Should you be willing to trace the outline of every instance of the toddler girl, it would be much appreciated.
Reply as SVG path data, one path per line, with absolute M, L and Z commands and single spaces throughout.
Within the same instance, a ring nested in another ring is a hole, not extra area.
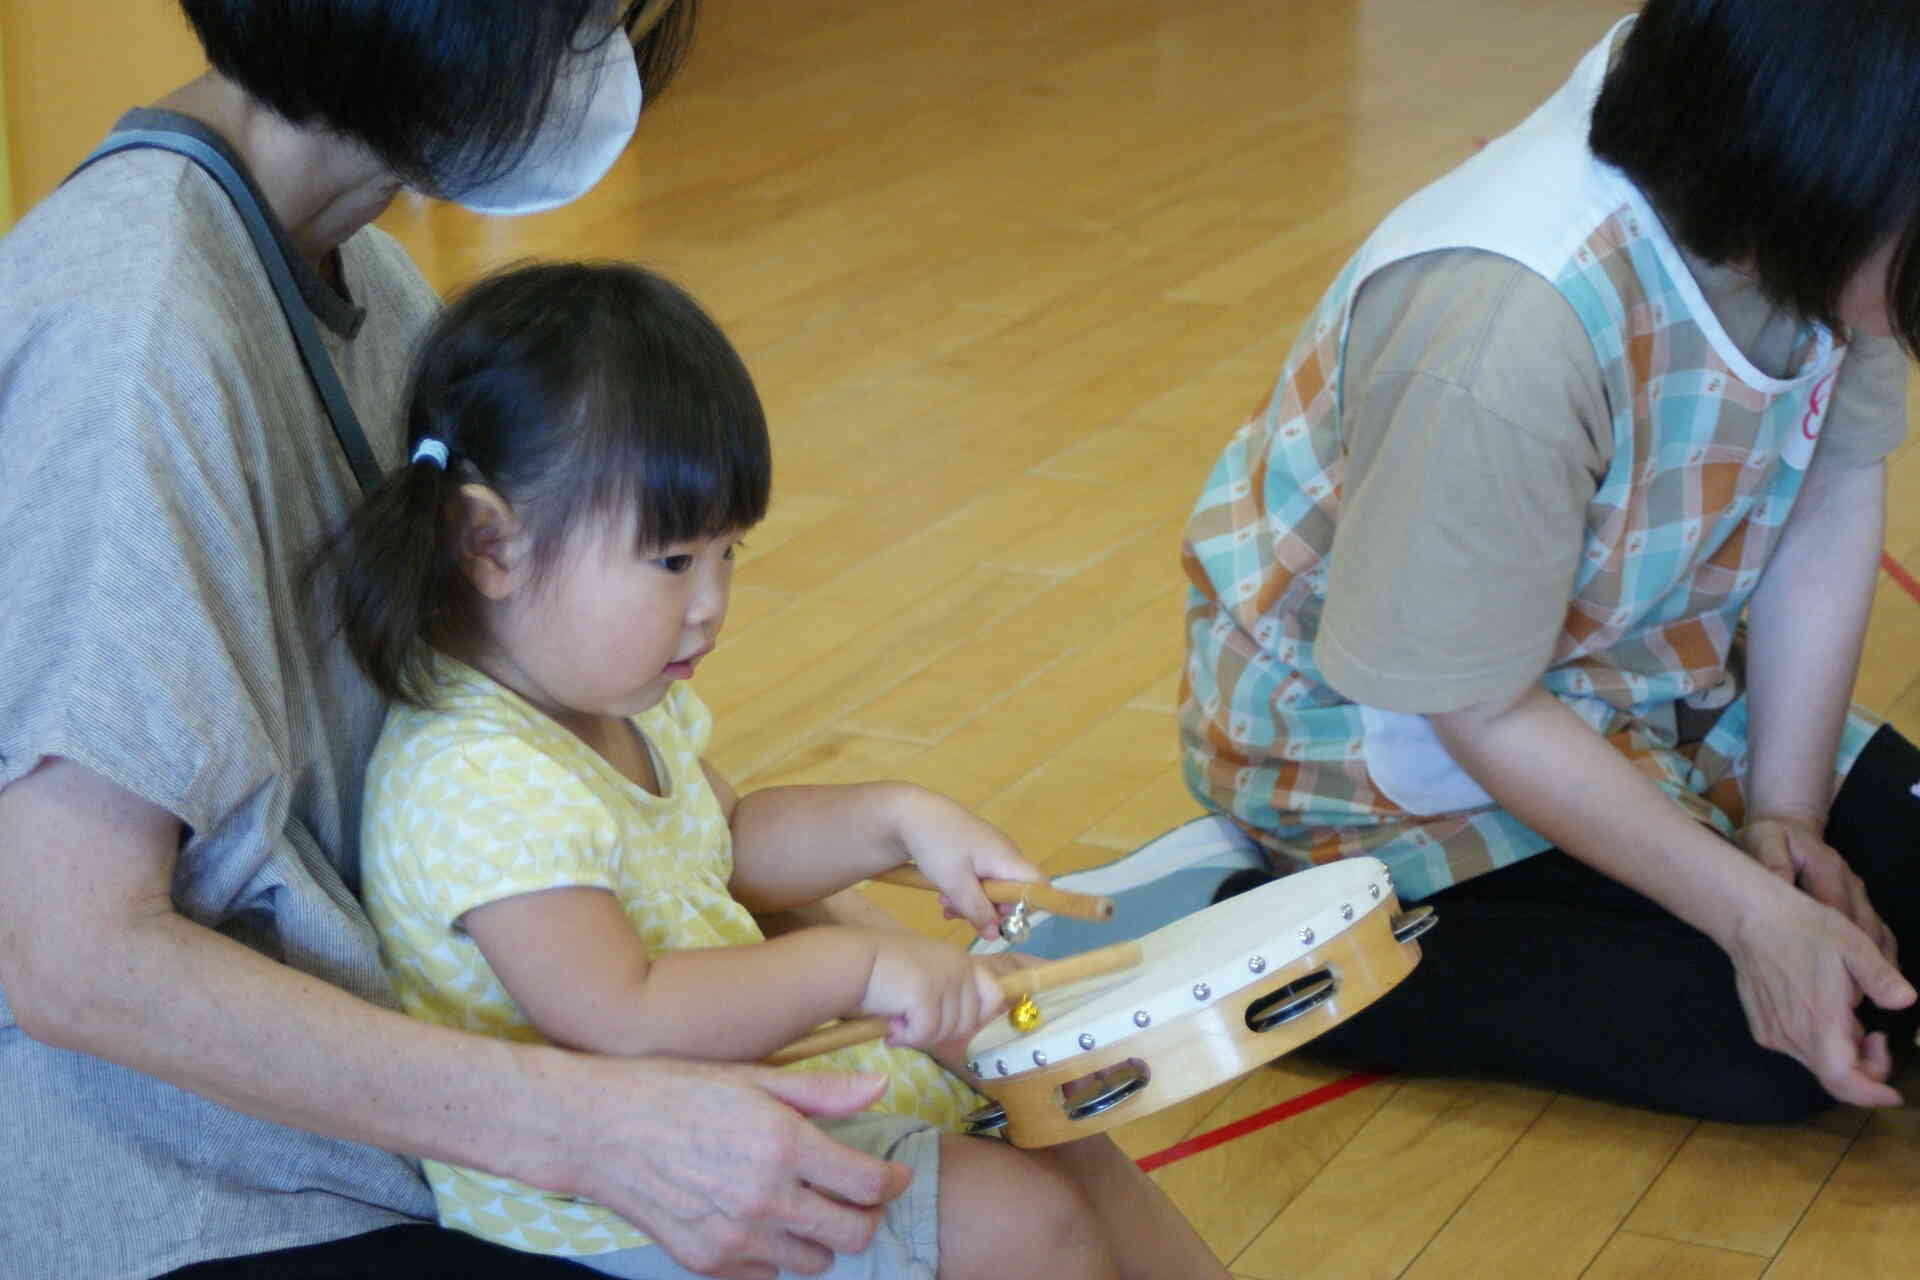
M 698 306 L 671 284 L 629 265 L 541 265 L 484 281 L 445 311 L 419 356 L 408 400 L 410 462 L 370 494 L 328 557 L 349 649 L 394 705 L 368 770 L 363 819 L 362 888 L 403 1006 L 415 1017 L 470 1031 L 609 1054 L 758 1060 L 830 1017 L 861 1012 L 891 1018 L 890 1042 L 844 1050 L 809 1065 L 886 1074 L 888 1087 L 872 1111 L 826 1125 L 837 1139 L 907 1164 L 915 1173 L 862 1256 L 837 1258 L 834 1276 L 1225 1276 L 1156 1187 L 1103 1138 L 1035 1154 L 952 1132 L 978 1097 L 919 1048 L 956 1051 L 1003 1004 L 987 962 L 908 931 L 824 925 L 765 937 L 755 917 L 808 905 L 892 866 L 914 862 L 984 937 L 998 930 L 979 878 L 1039 879 L 1002 834 L 940 795 L 902 783 L 772 788 L 740 796 L 705 759 L 711 717 L 687 681 L 714 645 L 725 614 L 736 545 L 767 507 L 771 457 L 761 407 L 739 356 Z M 489 1173 L 427 1162 L 443 1223 L 529 1251 L 572 1257 L 609 1275 L 654 1277 L 687 1274 L 614 1213 Z

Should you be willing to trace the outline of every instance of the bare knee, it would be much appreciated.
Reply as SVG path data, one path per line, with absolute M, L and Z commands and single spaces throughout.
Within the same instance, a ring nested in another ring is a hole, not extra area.
M 1119 1273 L 1095 1212 L 1074 1180 L 1056 1164 L 997 1141 L 946 1134 L 942 1139 L 939 1206 L 940 1280 L 1002 1280 L 1015 1275 L 1043 1275 L 1060 1280 L 1113 1280 Z

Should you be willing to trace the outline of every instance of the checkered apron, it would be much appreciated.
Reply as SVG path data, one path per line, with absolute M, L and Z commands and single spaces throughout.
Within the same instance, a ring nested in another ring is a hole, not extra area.
M 1180 716 L 1186 782 L 1200 801 L 1236 819 L 1283 864 L 1301 865 L 1366 853 L 1386 860 L 1402 898 L 1415 899 L 1550 847 L 1448 761 L 1424 719 L 1354 705 L 1327 685 L 1313 658 L 1345 466 L 1339 384 L 1352 297 L 1370 274 L 1393 261 L 1435 248 L 1478 247 L 1516 259 L 1553 283 L 1588 331 L 1613 411 L 1612 463 L 1588 509 L 1584 551 L 1561 634 L 1542 683 L 1697 819 L 1731 836 L 1740 821 L 1748 755 L 1737 624 L 1794 503 L 1843 353 L 1823 328 L 1808 326 L 1795 374 L 1774 380 L 1752 368 L 1725 337 L 1660 224 L 1633 186 L 1585 151 L 1585 125 L 1604 65 L 1604 44 L 1530 121 L 1395 212 L 1341 274 L 1304 327 L 1265 409 L 1235 435 L 1212 470 L 1187 526 L 1183 560 L 1191 583 Z M 1441 772 L 1412 805 L 1390 769 L 1408 742 Z M 1860 711 L 1850 716 L 1836 767 L 1844 775 L 1876 726 Z M 1712 722 L 1704 737 L 1680 743 L 1675 722 L 1683 703 L 1691 723 Z

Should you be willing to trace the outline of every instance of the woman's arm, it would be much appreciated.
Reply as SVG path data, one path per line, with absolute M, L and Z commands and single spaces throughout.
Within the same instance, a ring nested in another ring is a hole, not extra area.
M 1901 1096 L 1885 1084 L 1890 1068 L 1883 1036 L 1866 1036 L 1852 1012 L 1862 994 L 1884 1007 L 1904 1007 L 1916 998 L 1912 987 L 1852 922 L 1768 873 L 1742 851 L 1695 822 L 1552 694 L 1535 683 L 1516 698 L 1431 717 L 1447 751 L 1508 811 L 1566 852 L 1640 892 L 1712 938 L 1730 956 L 1756 1041 L 1801 1060 L 1835 1098 L 1860 1105 L 1898 1105 Z
M 1825 467 L 1814 463 L 1749 606 L 1748 663 L 1752 758 L 1748 787 L 1750 809 L 1756 813 L 1793 815 L 1823 825 L 1834 793 L 1834 760 L 1860 658 L 1878 568 L 1884 525 L 1885 466 Z
M 1749 607 L 1748 652 L 1751 764 L 1747 786 L 1748 824 L 1741 836 L 1749 851 L 1777 875 L 1848 915 L 1893 959 L 1897 944 L 1866 898 L 1864 886 L 1822 837 L 1835 787 L 1835 759 L 1859 662 L 1879 564 L 1884 525 L 1885 465 L 1822 465 L 1818 454 Z
M 621 1061 L 464 1035 L 380 1009 L 188 921 L 173 911 L 169 889 L 180 838 L 178 821 L 77 764 L 52 759 L 0 792 L 0 979 L 22 1031 L 47 1043 L 117 1062 L 259 1117 L 349 1140 L 499 1172 L 560 1193 L 590 1197 L 632 1220 L 689 1267 L 716 1276 L 770 1276 L 775 1265 L 817 1273 L 835 1252 L 864 1249 L 881 1205 L 905 1187 L 905 1170 L 835 1144 L 801 1117 L 859 1111 L 877 1096 L 882 1080 L 661 1061 Z

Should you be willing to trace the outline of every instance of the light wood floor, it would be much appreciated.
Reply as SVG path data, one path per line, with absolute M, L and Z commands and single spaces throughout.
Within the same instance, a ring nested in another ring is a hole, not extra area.
M 1375 218 L 1524 114 L 1625 7 L 1605 0 L 1044 0 L 714 0 L 686 79 L 644 115 L 640 136 L 611 179 L 576 207 L 518 222 L 402 203 L 384 219 L 441 287 L 522 255 L 633 257 L 673 274 L 706 302 L 738 341 L 770 408 L 778 455 L 774 515 L 748 541 L 729 627 L 699 683 L 718 713 L 717 763 L 745 785 L 903 776 L 943 789 L 992 817 L 1056 872 L 1111 859 L 1197 812 L 1177 781 L 1172 714 L 1181 644 L 1178 529 L 1206 468 L 1229 433 L 1263 396 L 1302 315 Z M 1738 1129 L 1655 1116 L 1518 1087 L 1414 1079 L 1378 1083 L 1163 1168 L 1155 1175 L 1240 1277 L 1906 1277 L 1920 1265 L 1920 1112 L 1837 1113 L 1803 1129 Z M 1128 1150 L 1144 1155 L 1337 1080 L 1337 1072 L 1283 1064 L 1120 1131 Z M 1920 733 L 1920 603 L 1884 575 L 1859 699 Z M 1890 553 L 1920 571 L 1920 450 L 1896 459 Z M 928 930 L 942 929 L 924 897 L 876 890 L 886 905 Z
M 1179 527 L 1208 463 L 1275 374 L 1297 321 L 1376 217 L 1531 108 L 1621 9 L 1597 0 L 1348 0 L 1310 5 L 1269 0 L 841 3 L 826 0 L 715 3 L 687 79 L 645 116 L 637 146 L 590 201 L 546 220 L 511 225 L 400 210 L 389 220 L 442 283 L 524 252 L 632 255 L 676 275 L 709 304 L 740 343 L 770 406 L 778 453 L 774 517 L 748 541 L 733 619 L 700 684 L 719 715 L 718 762 L 748 784 L 903 776 L 946 790 L 991 816 L 1052 870 L 1109 860 L 1196 812 L 1176 778 L 1172 708 L 1180 649 Z M 1920 1263 L 1920 1118 L 1840 1113 L 1804 1129 L 1744 1130 L 1642 1114 L 1530 1089 L 1425 1080 L 1380 1083 L 1161 1169 L 1156 1176 L 1240 1277 L 1769 1277 L 1910 1275 Z M 1135 1155 L 1252 1114 L 1338 1077 L 1310 1066 L 1281 1066 L 1120 1132 Z M 1885 578 L 1861 699 L 1920 730 L 1920 605 Z M 1903 456 L 1890 550 L 1920 565 L 1919 466 Z M 896 891 L 885 902 L 925 928 L 941 927 L 924 901 Z

